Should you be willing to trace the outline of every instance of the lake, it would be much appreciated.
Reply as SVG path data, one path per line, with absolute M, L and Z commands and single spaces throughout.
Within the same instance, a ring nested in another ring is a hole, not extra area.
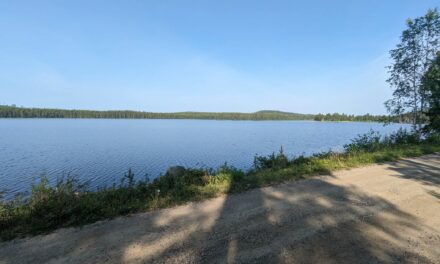
M 393 124 L 387 126 L 377 123 L 294 121 L 225 121 L 203 120 L 120 120 L 98 119 L 0 119 L 0 189 L 7 190 L 8 196 L 29 190 L 31 183 L 42 175 L 46 175 L 53 183 L 58 177 L 69 174 L 77 176 L 81 181 L 90 181 L 91 187 L 103 186 L 117 183 L 130 167 L 138 178 L 144 178 L 147 174 L 151 179 L 163 173 L 171 165 L 179 165 L 193 167 L 218 167 L 226 162 L 230 165 L 243 169 L 251 168 L 254 155 L 266 155 L 283 148 L 285 153 L 291 157 L 303 154 L 307 155 L 328 150 L 339 150 L 355 136 L 373 129 L 386 134 L 408 125 Z

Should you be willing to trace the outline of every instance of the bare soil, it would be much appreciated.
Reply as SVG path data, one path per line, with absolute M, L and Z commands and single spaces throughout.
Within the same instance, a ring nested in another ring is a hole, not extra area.
M 264 263 L 440 263 L 440 154 L 434 154 L 418 158 L 406 159 L 396 162 L 336 172 L 332 175 L 319 177 L 262 188 L 235 195 L 227 195 L 202 202 L 100 222 L 80 228 L 61 229 L 46 235 L 0 243 L 0 264 L 23 263 Z

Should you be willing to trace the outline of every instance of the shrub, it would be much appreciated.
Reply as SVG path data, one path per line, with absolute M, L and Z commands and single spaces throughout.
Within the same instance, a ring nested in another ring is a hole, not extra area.
M 403 128 L 399 128 L 397 131 L 388 135 L 383 137 L 376 131 L 371 130 L 367 133 L 359 135 L 356 138 L 352 139 L 351 143 L 344 146 L 345 151 L 349 153 L 359 151 L 376 151 L 387 147 L 391 147 L 401 145 L 417 144 L 422 143 L 422 139 L 419 133 L 407 130 Z
M 135 186 L 136 182 L 134 178 L 135 175 L 134 174 L 131 168 L 129 168 L 128 172 L 121 178 L 120 187 L 124 187 L 133 188 Z M 125 183 L 126 182 L 128 183 Z
M 271 169 L 280 169 L 285 168 L 289 165 L 289 161 L 288 157 L 284 154 L 283 148 L 281 146 L 279 153 L 277 154 L 276 155 L 274 151 L 271 155 L 265 156 L 255 156 L 254 159 L 254 167 L 258 172 L 258 170 Z
M 432 133 L 430 134 L 428 134 L 425 140 L 427 142 L 433 144 L 440 144 L 440 134 Z
M 307 157 L 303 155 L 302 155 L 300 156 L 299 156 L 293 159 L 291 163 L 294 165 L 296 165 L 307 164 L 311 162 L 311 157 Z
M 356 138 L 352 139 L 350 144 L 348 144 L 344 145 L 344 149 L 348 152 L 363 151 L 372 151 L 377 150 L 381 148 L 381 138 L 380 133 L 371 129 L 368 133 L 358 135 Z
M 411 132 L 403 128 L 398 128 L 400 129 L 388 136 L 385 136 L 383 140 L 383 144 L 390 145 L 403 144 L 401 145 L 410 144 L 415 144 L 420 142 L 420 137 L 417 133 Z
M 153 182 L 153 188 L 160 190 L 161 193 L 166 194 L 171 192 L 180 191 L 184 190 L 187 186 L 193 185 L 200 186 L 206 185 L 209 181 L 207 177 L 209 177 L 208 172 L 202 169 L 186 169 L 182 176 L 176 176 L 168 174 L 163 175 L 157 178 Z

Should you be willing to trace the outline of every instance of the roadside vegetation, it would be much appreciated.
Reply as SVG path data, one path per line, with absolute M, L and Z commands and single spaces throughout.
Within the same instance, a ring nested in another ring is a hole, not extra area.
M 31 196 L 24 198 L 17 197 L 13 200 L 0 199 L 0 236 L 2 240 L 8 240 L 13 238 L 44 233 L 63 227 L 79 226 L 105 219 L 177 205 L 192 201 L 197 201 L 218 196 L 227 193 L 236 193 L 255 188 L 290 180 L 302 179 L 314 175 L 327 175 L 336 170 L 356 167 L 379 162 L 392 161 L 404 157 L 411 157 L 440 151 L 440 137 L 436 135 L 431 135 L 421 139 L 418 135 L 404 130 L 400 130 L 393 134 L 384 137 L 373 131 L 364 135 L 360 135 L 345 146 L 345 151 L 341 153 L 328 152 L 307 156 L 301 156 L 291 159 L 285 155 L 282 148 L 279 152 L 268 156 L 255 156 L 254 165 L 249 171 L 243 171 L 225 164 L 217 169 L 179 168 L 178 173 L 169 170 L 166 174 L 153 180 L 136 180 L 133 173 L 130 169 L 123 178 L 120 184 L 96 190 L 89 190 L 86 184 L 82 184 L 74 177 L 68 177 L 61 179 L 54 185 L 49 184 L 48 178 L 42 177 L 40 181 L 32 186 Z

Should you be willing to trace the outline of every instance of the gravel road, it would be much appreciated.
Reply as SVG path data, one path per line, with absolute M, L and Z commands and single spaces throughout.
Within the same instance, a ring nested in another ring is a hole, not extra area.
M 440 263 L 440 153 L 417 158 L 337 172 L 329 176 L 324 176 L 257 189 L 240 194 L 223 196 L 202 202 L 100 222 L 80 228 L 62 229 L 47 235 L 0 243 L 0 264 L 31 263 L 335 263 Z

